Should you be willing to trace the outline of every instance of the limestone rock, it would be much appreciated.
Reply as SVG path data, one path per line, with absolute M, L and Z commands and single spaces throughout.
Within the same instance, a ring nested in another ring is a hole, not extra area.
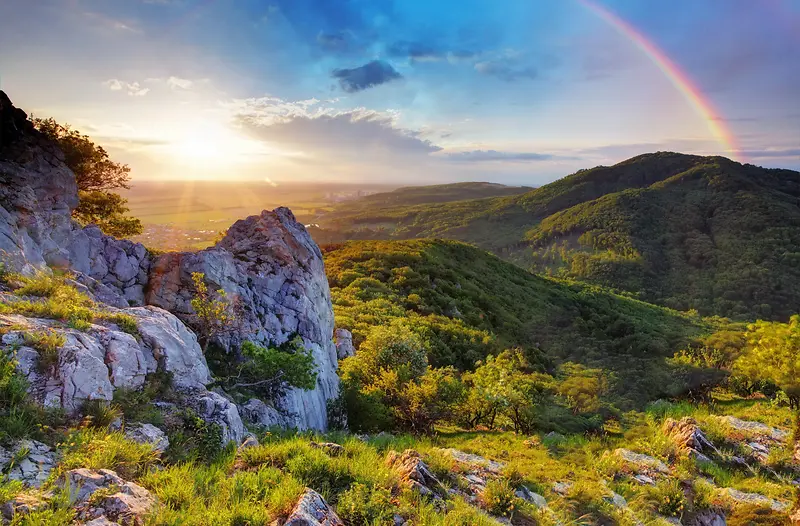
M 58 360 L 49 371 L 40 371 L 36 366 L 39 359 L 38 351 L 30 348 L 19 349 L 18 369 L 28 377 L 34 399 L 46 406 L 63 408 L 71 413 L 77 412 L 86 400 L 111 400 L 117 388 L 137 389 L 143 387 L 147 374 L 160 370 L 171 373 L 174 385 L 179 388 L 205 389 L 211 378 L 205 359 L 194 335 L 173 315 L 155 307 L 125 309 L 118 311 L 134 317 L 142 339 L 141 343 L 128 333 L 93 324 L 87 332 L 67 328 L 50 320 L 23 317 L 18 315 L 0 315 L 0 326 L 10 329 L 3 339 L 3 344 L 10 345 L 23 341 L 25 333 L 47 331 L 53 331 L 63 336 L 65 343 L 58 351 Z
M 504 463 L 487 459 L 478 455 L 468 453 L 452 448 L 442 450 L 451 455 L 457 462 L 473 466 L 489 472 L 495 475 L 499 475 L 505 465 Z
M 125 481 L 114 471 L 102 469 L 96 470 L 82 468 L 67 471 L 59 481 L 60 485 L 69 489 L 72 493 L 74 501 L 77 506 L 78 516 L 86 520 L 92 520 L 102 518 L 110 518 L 122 524 L 139 526 L 143 524 L 145 516 L 156 503 L 156 499 L 144 488 L 132 482 Z M 100 489 L 108 493 L 97 502 L 89 502 L 92 496 Z
M 644 454 L 636 453 L 627 449 L 621 448 L 615 450 L 615 454 L 630 465 L 631 465 L 639 472 L 646 474 L 651 474 L 655 473 L 663 475 L 669 474 L 669 467 L 661 461 L 653 457 Z
M 413 450 L 409 449 L 400 454 L 395 451 L 390 451 L 386 459 L 386 465 L 395 469 L 400 475 L 401 482 L 423 495 L 435 497 L 446 493 L 440 482 L 427 465 L 421 458 L 420 454 Z
M 252 434 L 248 434 L 244 440 L 238 448 L 239 453 L 243 450 L 259 446 L 259 442 L 256 436 Z
M 522 486 L 515 491 L 515 496 L 524 500 L 536 506 L 537 508 L 542 509 L 547 508 L 547 501 L 543 496 L 531 491 L 525 486 Z
M 85 522 L 83 526 L 120 526 L 119 523 L 110 520 L 104 516 Z
M 713 510 L 704 510 L 693 517 L 687 526 L 726 526 L 727 522 L 725 516 L 720 512 Z
M 56 453 L 52 451 L 50 447 L 38 441 L 25 439 L 16 443 L 8 451 L 0 445 L 0 473 L 4 472 L 11 461 L 17 458 L 17 463 L 9 470 L 7 475 L 10 480 L 17 480 L 28 486 L 38 488 L 48 479 L 52 470 L 55 466 L 57 459 Z
M 23 493 L 16 496 L 10 500 L 4 503 L 0 507 L 0 515 L 9 522 L 18 517 L 28 515 L 47 506 L 47 501 L 38 495 Z
M 670 418 L 666 419 L 662 426 L 663 431 L 668 435 L 672 437 L 680 448 L 688 452 L 693 451 L 699 453 L 718 453 L 717 449 L 701 430 L 694 419 L 686 417 L 678 421 Z
M 239 444 L 243 441 L 246 434 L 246 430 L 243 424 L 235 403 L 218 393 L 209 391 L 200 391 L 187 395 L 188 402 L 197 412 L 201 418 L 207 422 L 220 426 L 222 433 L 222 443 L 232 442 Z
M 769 426 L 760 422 L 742 420 L 732 416 L 719 417 L 729 426 L 733 429 L 751 435 L 763 437 L 776 442 L 786 442 L 789 438 L 790 432 Z
M 308 391 L 292 389 L 276 404 L 286 413 L 285 425 L 292 428 L 325 430 L 327 426 L 327 401 L 338 397 L 337 354 L 333 339 L 333 314 L 329 289 L 321 252 L 304 228 L 285 207 L 235 222 L 215 247 L 194 253 L 173 253 L 160 256 L 152 264 L 145 302 L 172 311 L 188 323 L 192 318 L 191 299 L 195 293 L 191 273 L 202 272 L 210 290 L 223 289 L 231 300 L 236 302 L 242 315 L 238 329 L 221 336 L 218 343 L 231 352 L 236 352 L 243 341 L 247 339 L 263 346 L 280 345 L 296 335 L 313 354 L 317 373 L 317 387 Z
M 239 408 L 240 413 L 245 420 L 251 424 L 266 428 L 277 426 L 284 426 L 285 422 L 284 417 L 278 410 L 268 405 L 261 400 L 257 399 L 251 399 Z
M 760 494 L 743 492 L 732 488 L 724 488 L 722 491 L 728 498 L 737 503 L 768 507 L 777 512 L 788 512 L 790 508 L 790 503 L 775 500 Z
M 327 503 L 321 495 L 308 487 L 294 508 L 284 525 L 285 526 L 344 526 L 344 524 L 332 508 Z
M 165 432 L 153 425 L 148 423 L 134 423 L 125 426 L 125 436 L 129 439 L 141 444 L 147 444 L 151 446 L 153 450 L 162 453 L 168 449 L 169 445 L 169 440 Z
M 337 328 L 334 332 L 334 337 L 338 360 L 342 360 L 355 355 L 355 350 L 352 339 L 352 334 L 348 329 Z

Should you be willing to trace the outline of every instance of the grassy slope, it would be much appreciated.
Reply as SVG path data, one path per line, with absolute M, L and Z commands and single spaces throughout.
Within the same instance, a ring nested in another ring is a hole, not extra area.
M 661 153 L 640 156 L 616 165 L 584 170 L 522 195 L 430 205 L 367 208 L 333 214 L 322 223 L 328 232 L 313 232 L 322 242 L 343 239 L 442 237 L 471 242 L 529 269 L 551 272 L 640 294 L 643 299 L 681 309 L 697 308 L 704 314 L 716 314 L 746 318 L 784 318 L 800 309 L 800 255 L 796 247 L 800 244 L 800 173 L 786 170 L 767 170 L 721 158 Z
M 705 329 L 699 319 L 691 319 L 673 311 L 616 295 L 592 286 L 572 285 L 536 276 L 481 250 L 459 242 L 435 240 L 349 242 L 344 245 L 327 247 L 325 258 L 338 326 L 353 330 L 356 344 L 362 341 L 370 327 L 402 318 L 431 342 L 431 363 L 436 366 L 451 365 L 467 369 L 484 356 L 511 346 L 520 346 L 545 367 L 567 360 L 580 362 L 612 371 L 617 377 L 616 391 L 623 406 L 645 401 L 680 388 L 681 380 L 673 375 L 665 361 L 690 338 Z

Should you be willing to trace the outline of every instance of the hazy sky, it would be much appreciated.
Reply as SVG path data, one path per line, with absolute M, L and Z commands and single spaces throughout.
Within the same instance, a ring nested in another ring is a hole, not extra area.
M 131 164 L 135 178 L 215 178 L 307 181 L 330 180 L 416 183 L 461 180 L 487 180 L 515 184 L 541 184 L 581 168 L 610 164 L 640 153 L 663 150 L 732 156 L 763 166 L 800 168 L 800 0 L 276 0 L 0 0 L 0 85 L 23 110 L 71 123 L 107 147 L 115 158 Z

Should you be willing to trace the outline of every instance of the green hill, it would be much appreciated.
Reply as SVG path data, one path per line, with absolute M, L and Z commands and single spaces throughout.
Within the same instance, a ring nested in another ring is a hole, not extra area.
M 636 294 L 639 298 L 681 310 L 696 309 L 703 314 L 715 314 L 745 319 L 764 318 L 785 319 L 800 308 L 800 173 L 739 164 L 721 157 L 704 157 L 662 152 L 639 156 L 613 166 L 583 170 L 552 183 L 517 196 L 425 205 L 365 208 L 336 212 L 321 222 L 324 232 L 313 232 L 324 241 L 347 239 L 445 237 L 473 243 L 531 270 L 581 280 Z
M 572 285 L 533 275 L 482 250 L 459 242 L 436 240 L 409 240 L 405 241 L 361 241 L 325 247 L 325 261 L 333 298 L 337 326 L 352 330 L 356 345 L 363 341 L 371 327 L 401 320 L 428 341 L 430 364 L 437 367 L 453 365 L 463 370 L 471 369 L 476 361 L 509 347 L 520 346 L 532 362 L 547 370 L 568 360 L 607 370 L 615 375 L 615 402 L 624 407 L 684 390 L 687 381 L 664 361 L 706 328 L 699 318 L 690 318 L 671 310 L 616 295 L 596 287 L 585 285 Z
M 355 209 L 367 209 L 377 206 L 404 206 L 421 204 L 440 203 L 465 200 L 524 194 L 533 188 L 522 186 L 508 186 L 500 184 L 487 182 L 461 182 L 461 183 L 421 186 L 402 187 L 389 192 L 376 193 L 362 198 L 356 201 L 351 201 L 339 207 L 352 212 Z

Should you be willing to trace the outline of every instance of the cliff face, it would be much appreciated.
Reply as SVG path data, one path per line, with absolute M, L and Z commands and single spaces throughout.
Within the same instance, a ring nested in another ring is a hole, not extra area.
M 71 213 L 78 203 L 77 184 L 58 147 L 36 131 L 23 111 L 14 107 L 6 95 L 0 91 L 0 259 L 6 269 L 28 275 L 56 268 L 69 271 L 96 301 L 134 316 L 142 325 L 147 323 L 146 311 L 129 306 L 153 305 L 171 312 L 187 324 L 191 322 L 192 272 L 204 272 L 210 290 L 224 289 L 241 306 L 241 325 L 217 342 L 230 352 L 235 352 L 246 339 L 264 345 L 278 345 L 298 335 L 315 356 L 318 379 L 316 388 L 308 391 L 293 389 L 281 400 L 271 401 L 272 423 L 304 429 L 327 429 L 326 403 L 338 395 L 337 357 L 333 339 L 333 312 L 321 251 L 288 209 L 282 208 L 237 222 L 216 247 L 193 253 L 169 253 L 153 259 L 143 245 L 106 236 L 94 226 L 82 227 L 71 220 Z M 33 378 L 35 386 L 71 385 L 77 380 L 104 387 L 100 389 L 64 389 L 46 398 L 48 403 L 74 410 L 84 398 L 110 398 L 116 379 L 107 366 L 80 369 L 58 368 L 60 378 Z M 167 356 L 159 350 L 171 346 L 151 334 L 141 345 L 115 346 L 111 351 L 100 337 L 96 352 L 88 353 L 86 363 L 104 362 L 137 363 L 136 379 L 163 363 Z M 197 382 L 180 377 L 185 371 L 208 370 L 203 355 L 196 353 L 196 340 L 189 351 L 172 355 L 176 386 Z M 208 414 L 225 413 L 227 419 L 239 422 L 236 406 L 225 402 L 219 394 L 206 392 Z M 189 332 L 181 321 L 164 312 L 176 333 Z M 150 359 L 126 355 L 126 347 Z M 197 361 L 195 369 L 190 362 L 174 368 L 175 361 Z M 91 347 L 79 333 L 72 338 Z M 66 361 L 74 350 L 62 349 Z M 232 439 L 238 438 L 243 429 L 229 434 Z

